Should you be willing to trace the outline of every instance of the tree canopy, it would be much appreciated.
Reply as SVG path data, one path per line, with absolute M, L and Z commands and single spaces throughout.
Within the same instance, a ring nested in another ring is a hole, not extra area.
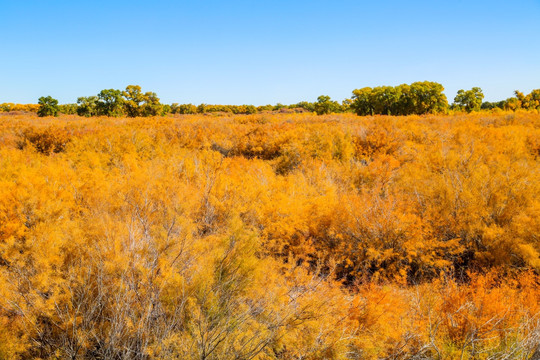
M 382 86 L 373 88 L 367 87 L 353 91 L 352 102 L 350 106 L 357 115 L 407 115 L 418 114 L 439 113 L 447 111 L 448 104 L 446 96 L 443 94 L 444 88 L 441 84 L 426 81 L 424 82 L 415 82 L 410 85 L 404 84 L 395 87 L 389 86 Z
M 47 97 L 39 97 L 38 102 L 39 108 L 37 112 L 38 116 L 42 117 L 49 116 L 58 116 L 59 111 L 58 100 L 55 99 L 50 96 L 45 96 Z
M 474 87 L 471 89 L 466 91 L 464 90 L 459 90 L 454 100 L 455 105 L 459 108 L 463 109 L 468 112 L 475 111 L 479 110 L 481 108 L 482 102 L 484 95 L 480 87 Z

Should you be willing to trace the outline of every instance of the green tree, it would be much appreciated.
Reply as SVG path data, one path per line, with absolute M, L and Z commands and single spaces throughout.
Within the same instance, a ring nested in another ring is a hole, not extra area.
M 515 90 L 514 93 L 514 94 L 518 100 L 522 103 L 525 101 L 526 95 L 525 97 L 524 93 L 520 92 L 519 90 Z
M 88 97 L 79 97 L 77 100 L 78 107 L 77 109 L 77 113 L 79 116 L 83 116 L 87 117 L 94 116 L 98 115 L 98 97 L 96 96 L 90 96 Z
M 368 87 L 354 90 L 352 98 L 348 103 L 351 110 L 360 116 L 377 114 L 380 115 L 406 115 L 417 114 L 440 113 L 446 112 L 448 105 L 447 97 L 443 94 L 444 88 L 440 83 L 425 81 L 423 82 L 415 82 L 409 85 L 405 84 L 397 86 L 383 86 L 372 88 Z
M 322 95 L 318 97 L 317 101 L 314 106 L 314 109 L 317 114 L 320 115 L 333 113 L 340 112 L 341 108 L 340 104 L 336 101 L 332 101 L 330 97 L 331 96 Z
M 373 89 L 369 87 L 365 87 L 365 88 L 353 90 L 353 94 L 352 99 L 351 108 L 358 116 L 374 115 L 374 110 L 372 101 L 371 96 Z
M 125 98 L 125 108 L 126 112 L 129 117 L 136 117 L 141 115 L 141 105 L 144 100 L 144 95 L 141 90 L 141 87 L 137 85 L 128 85 L 125 91 L 122 92 L 122 96 Z
M 540 109 L 540 89 L 536 89 L 531 91 L 527 96 L 525 96 L 522 102 L 524 108 L 529 109 Z
M 257 112 L 257 110 L 255 106 L 253 105 L 245 105 L 245 114 L 256 114 Z
M 402 97 L 407 97 L 411 100 L 407 103 L 409 107 L 404 108 L 403 115 L 415 114 L 442 113 L 446 112 L 448 108 L 448 101 L 446 96 L 443 92 L 444 88 L 440 83 L 425 81 L 423 82 L 415 82 L 408 86 L 401 85 L 402 89 Z
M 353 102 L 352 99 L 344 99 L 342 102 L 341 107 L 343 112 L 351 112 L 352 108 L 352 106 L 351 108 Z
M 59 105 L 59 111 L 60 113 L 68 115 L 75 114 L 77 113 L 77 108 L 78 108 L 77 104 L 62 104 L 64 105 Z
M 171 106 L 171 113 L 176 114 L 196 114 L 197 112 L 197 106 L 196 106 L 192 104 L 183 104 L 173 103 Z
M 201 103 L 201 104 L 197 106 L 197 113 L 198 113 L 202 114 L 207 112 L 208 105 L 204 103 Z
M 266 105 L 258 106 L 257 109 L 258 112 L 267 111 L 272 111 L 273 109 L 273 105 L 269 104 Z
M 162 114 L 163 108 L 162 103 L 161 105 L 160 100 L 155 92 L 147 92 L 143 94 L 143 103 L 141 107 L 141 116 L 158 116 Z
M 114 89 L 103 89 L 97 96 L 98 100 L 96 106 L 97 104 L 97 112 L 99 115 L 115 117 L 122 116 L 124 113 L 124 100 L 122 96 L 122 91 Z
M 315 110 L 315 103 L 307 102 L 308 101 L 303 101 L 296 104 L 290 105 L 289 108 L 293 109 L 297 108 L 301 108 L 305 110 L 310 112 L 314 112 Z
M 39 117 L 52 116 L 58 116 L 59 111 L 58 100 L 55 99 L 50 96 L 46 96 L 48 97 L 40 97 L 38 100 L 39 108 L 37 113 Z
M 276 103 L 278 104 L 274 105 L 272 110 L 274 111 L 278 111 L 284 108 L 286 108 L 286 106 L 280 103 Z
M 513 97 L 506 99 L 506 100 L 504 104 L 504 109 L 506 110 L 510 110 L 514 111 L 520 108 L 521 108 L 521 103 L 517 97 Z
M 373 89 L 370 95 L 370 101 L 371 101 L 373 110 L 375 114 L 390 115 L 396 115 L 400 114 L 399 103 L 401 96 L 401 91 L 400 87 L 385 86 L 381 86 Z
M 165 115 L 171 114 L 172 110 L 172 106 L 168 104 L 163 104 L 162 106 L 162 110 L 161 115 L 163 116 L 167 116 Z
M 455 105 L 462 109 L 466 110 L 467 112 L 476 111 L 481 108 L 482 101 L 484 97 L 482 90 L 478 87 L 474 87 L 470 90 L 459 90 L 454 100 Z
M 160 103 L 160 100 L 154 92 L 150 92 L 142 93 L 140 85 L 130 85 L 121 93 L 124 98 L 124 107 L 126 112 L 129 117 L 146 116 L 154 116 L 161 115 L 163 109 Z
M 498 108 L 500 109 L 504 109 L 506 104 L 506 101 L 502 100 L 504 101 L 492 102 L 483 102 L 481 106 L 481 109 L 490 110 Z

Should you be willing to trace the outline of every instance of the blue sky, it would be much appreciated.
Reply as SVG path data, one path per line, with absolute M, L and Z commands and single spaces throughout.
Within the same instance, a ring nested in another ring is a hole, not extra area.
M 313 101 L 323 93 L 339 101 L 350 96 L 353 89 L 367 86 L 392 85 L 427 80 L 443 83 L 450 101 L 458 90 L 479 86 L 490 101 L 511 97 L 514 89 L 526 92 L 540 87 L 540 0 L 490 1 L 352 1 L 346 0 L 276 1 L 137 1 L 14 1 L 0 0 L 0 75 L 0 102 L 36 103 L 39 96 L 50 95 L 65 103 L 76 102 L 76 97 L 93 95 L 105 88 L 123 88 L 130 84 L 140 84 L 144 91 L 155 91 L 164 103 L 268 104 Z

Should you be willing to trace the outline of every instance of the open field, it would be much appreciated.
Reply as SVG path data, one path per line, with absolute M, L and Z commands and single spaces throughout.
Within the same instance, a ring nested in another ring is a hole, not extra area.
M 380 359 L 529 359 L 540 344 L 540 115 L 537 111 L 508 113 L 492 114 L 360 117 L 349 114 L 316 116 L 311 114 L 199 115 L 139 118 L 78 117 L 38 118 L 33 115 L 0 115 L 0 359 Z

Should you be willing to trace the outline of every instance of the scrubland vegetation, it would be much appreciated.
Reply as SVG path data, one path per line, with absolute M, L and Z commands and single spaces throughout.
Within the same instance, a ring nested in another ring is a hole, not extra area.
M 413 116 L 378 116 L 291 114 L 153 116 L 129 118 L 63 116 L 38 118 L 34 115 L 0 115 L 0 359 L 511 359 L 531 359 L 540 342 L 540 116 L 537 111 L 500 112 Z M 151 92 L 132 115 L 155 115 Z M 369 97 L 368 89 L 357 93 Z

